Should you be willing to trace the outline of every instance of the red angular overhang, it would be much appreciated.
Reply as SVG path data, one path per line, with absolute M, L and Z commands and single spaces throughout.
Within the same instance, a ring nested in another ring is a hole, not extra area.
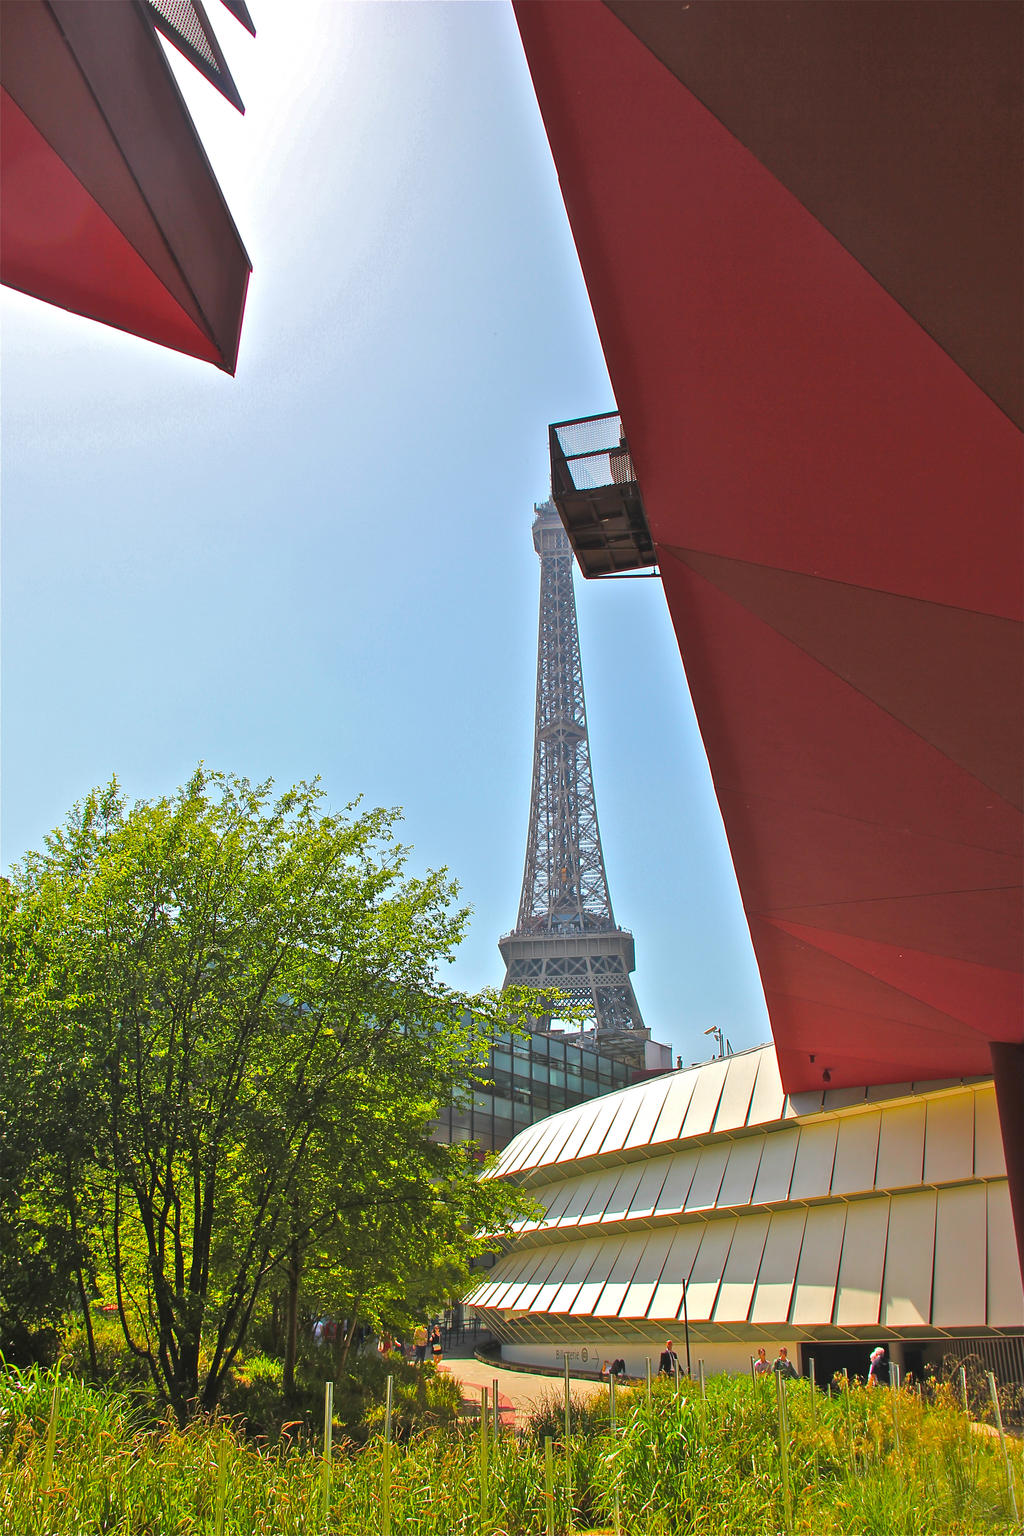
M 148 17 L 138 0 L 83 4 L 80 0 L 8 0 L 2 6 L 2 185 L 0 275 L 4 283 L 43 300 L 235 372 L 250 264 Z
M 785 1083 L 789 1091 L 991 1072 L 990 1042 L 1022 1043 L 1022 589 L 1020 12 L 1016 4 L 743 3 L 517 0 L 515 9 L 640 486 L 754 941 Z

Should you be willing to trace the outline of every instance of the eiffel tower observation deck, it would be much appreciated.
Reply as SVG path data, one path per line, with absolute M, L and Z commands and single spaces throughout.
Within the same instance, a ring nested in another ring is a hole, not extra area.
M 616 926 L 610 899 L 594 795 L 573 582 L 573 552 L 554 504 L 550 501 L 535 507 L 533 537 L 541 568 L 535 733 L 531 800 L 522 894 L 516 927 L 498 942 L 506 968 L 505 983 L 559 988 L 594 1026 L 588 1040 L 600 1053 L 642 1068 L 650 1032 L 644 1027 L 630 978 L 635 966 L 633 934 Z

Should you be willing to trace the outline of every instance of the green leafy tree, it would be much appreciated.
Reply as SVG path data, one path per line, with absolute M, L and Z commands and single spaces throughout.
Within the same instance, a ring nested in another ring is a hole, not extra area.
M 13 1025 L 37 1074 L 56 1061 L 78 1120 L 71 1185 L 89 1196 L 95 1260 L 110 1274 L 126 1340 L 179 1418 L 215 1405 L 269 1276 L 290 1258 L 331 1251 L 340 1272 L 344 1239 L 381 1237 L 387 1203 L 446 1198 L 466 1227 L 506 1225 L 517 1209 L 517 1195 L 475 1185 L 459 1149 L 431 1149 L 425 1133 L 431 1115 L 483 1065 L 490 1031 L 507 1025 L 508 999 L 463 996 L 442 982 L 438 969 L 452 958 L 468 918 L 445 870 L 410 875 L 391 809 L 327 811 L 315 781 L 274 797 L 272 787 L 201 769 L 174 795 L 128 807 L 115 782 L 87 797 L 50 838 L 11 873 L 22 938 L 14 958 Z M 72 1258 L 82 1268 L 82 1223 Z

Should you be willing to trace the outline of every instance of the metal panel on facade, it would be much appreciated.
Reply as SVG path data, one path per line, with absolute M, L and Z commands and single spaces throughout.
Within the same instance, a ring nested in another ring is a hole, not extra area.
M 571 1269 L 575 1255 L 575 1245 L 563 1244 L 558 1249 L 555 1264 L 549 1272 L 530 1304 L 530 1312 L 547 1312 Z
M 939 1189 L 937 1196 L 936 1231 L 931 1323 L 936 1327 L 985 1326 L 987 1319 L 987 1239 L 988 1209 L 985 1186 L 981 1185 L 962 1185 Z
M 617 1316 L 638 1264 L 642 1257 L 646 1242 L 646 1235 L 626 1237 L 618 1254 L 611 1272 L 592 1311 L 594 1316 Z
M 737 1222 L 714 1311 L 714 1322 L 719 1323 L 746 1323 L 763 1254 L 771 1218 L 768 1213 L 756 1213 L 740 1217 Z
M 713 1208 L 716 1203 L 729 1156 L 731 1143 L 727 1141 L 703 1147 L 686 1200 L 686 1211 L 692 1211 Z
M 747 1120 L 749 1126 L 764 1124 L 783 1118 L 785 1099 L 775 1051 L 768 1047 L 761 1049 L 759 1064 Z
M 631 1220 L 652 1216 L 656 1208 L 665 1183 L 674 1161 L 673 1157 L 661 1157 L 642 1163 L 642 1174 L 635 1194 L 630 1203 L 628 1214 Z M 677 1208 L 681 1208 L 685 1198 L 685 1191 Z
M 678 1212 L 685 1208 L 685 1204 L 700 1157 L 700 1149 L 687 1149 L 673 1155 L 669 1161 L 669 1167 L 653 1213 L 658 1216 Z
M 578 1156 L 582 1158 L 599 1152 L 610 1128 L 620 1108 L 620 1104 L 617 1096 L 611 1096 L 606 1100 L 595 1100 L 593 1118 L 590 1128 L 579 1149 Z
M 847 1117 L 841 1120 L 833 1169 L 831 1190 L 833 1195 L 846 1195 L 865 1192 L 874 1188 L 881 1114 L 875 1113 Z
M 787 1320 L 805 1223 L 805 1211 L 801 1209 L 772 1212 L 750 1312 L 750 1322 L 757 1324 L 781 1324 Z
M 616 1187 L 620 1181 L 621 1171 L 617 1166 L 603 1171 L 579 1218 L 579 1226 L 589 1225 L 603 1219 L 609 1202 L 613 1195 Z
M 713 1125 L 713 1131 L 718 1132 L 735 1130 L 746 1124 L 760 1059 L 760 1051 L 749 1051 L 727 1058 L 729 1067 Z
M 592 1265 L 570 1309 L 572 1315 L 590 1315 L 600 1296 L 602 1290 L 612 1271 L 623 1244 L 623 1239 L 617 1236 L 606 1239 Z
M 605 1169 L 585 1176 L 574 1182 L 576 1186 L 572 1197 L 560 1214 L 557 1223 L 559 1227 L 575 1226 L 579 1223 L 585 1210 L 589 1207 L 592 1200 L 603 1189 L 606 1195 L 609 1191 L 609 1172 Z
M 994 1086 L 976 1090 L 974 1095 L 975 1109 L 974 1152 L 974 1175 L 978 1178 L 997 1178 L 1006 1176 L 1006 1166 Z
M 821 1123 L 801 1126 L 799 1132 L 799 1142 L 788 1197 L 796 1201 L 826 1197 L 830 1191 L 839 1126 L 838 1121 L 832 1120 Z
M 675 1229 L 672 1235 L 672 1245 L 666 1258 L 661 1277 L 650 1304 L 647 1315 L 650 1320 L 674 1320 L 679 1314 L 683 1299 L 683 1286 L 688 1280 L 703 1234 L 703 1222 L 690 1222 Z
M 690 1071 L 678 1073 L 673 1077 L 657 1121 L 652 1131 L 650 1139 L 652 1144 L 678 1139 L 696 1084 L 698 1073 Z
M 622 1093 L 617 1113 L 609 1129 L 601 1150 L 606 1153 L 620 1150 L 624 1144 L 639 1110 L 643 1103 L 643 1084 L 632 1087 Z
M 788 1198 L 794 1162 L 801 1131 L 794 1127 L 783 1131 L 774 1131 L 767 1134 L 753 1193 L 753 1204 L 781 1202 Z
M 555 1268 L 565 1258 L 566 1248 L 560 1244 L 555 1247 L 544 1250 L 544 1260 L 532 1274 L 515 1299 L 505 1304 L 519 1311 L 525 1311 L 530 1309 L 544 1282 Z
M 558 1163 L 575 1160 L 583 1143 L 590 1131 L 600 1101 L 592 1101 L 579 1105 L 576 1114 L 576 1119 L 570 1133 L 556 1155 L 554 1160 Z
M 651 1144 L 651 1135 L 671 1086 L 676 1079 L 671 1074 L 662 1079 L 655 1079 L 638 1112 L 625 1142 L 625 1148 L 645 1147 Z
M 680 1133 L 684 1137 L 708 1134 L 714 1121 L 728 1069 L 729 1057 L 710 1063 L 697 1074 L 694 1089 Z
M 552 1313 L 567 1313 L 577 1298 L 580 1288 L 587 1278 L 604 1245 L 606 1240 L 596 1236 L 578 1245 L 572 1245 L 573 1258 L 571 1266 L 562 1285 L 552 1300 L 550 1309 Z
M 765 1144 L 764 1136 L 749 1136 L 733 1142 L 730 1147 L 728 1161 L 716 1202 L 720 1206 L 740 1206 L 749 1204 Z
M 644 1245 L 644 1250 L 619 1310 L 619 1316 L 626 1318 L 641 1318 L 646 1315 L 664 1268 L 675 1234 L 671 1229 L 663 1229 L 649 1234 Z
M 488 1299 L 488 1306 L 507 1308 L 513 1307 L 527 1284 L 543 1266 L 545 1260 L 549 1255 L 549 1250 L 540 1249 L 528 1251 L 524 1265 L 510 1278 L 508 1284 L 496 1290 Z
M 834 1322 L 838 1326 L 865 1326 L 878 1325 L 889 1213 L 889 1197 L 851 1202 L 848 1207 L 838 1282 Z
M 1024 1326 L 1024 1295 L 1022 1291 L 1020 1269 L 1010 1236 L 1013 1231 L 1008 1185 L 1004 1180 L 988 1184 L 988 1234 L 987 1321 L 989 1327 L 1018 1328 Z
M 791 1306 L 790 1320 L 797 1326 L 828 1325 L 833 1317 L 836 1288 L 847 1210 L 845 1202 L 811 1207 L 808 1211 Z
M 537 1198 L 546 1205 L 546 1211 L 538 1225 L 542 1229 L 557 1225 L 559 1218 L 568 1207 L 574 1198 L 579 1196 L 582 1187 L 587 1181 L 584 1177 L 579 1175 L 574 1178 L 568 1178 L 558 1184 L 548 1186 L 535 1192 Z
M 955 1182 L 972 1178 L 974 1157 L 974 1095 L 968 1091 L 930 1100 L 927 1106 L 924 1171 L 924 1182 L 929 1183 Z
M 931 1323 L 933 1263 L 935 1245 L 936 1203 L 934 1190 L 918 1190 L 913 1192 L 894 1195 L 891 1204 L 886 1247 L 886 1255 L 879 1321 L 886 1327 L 898 1328 Z
M 882 1114 L 874 1185 L 881 1191 L 921 1185 L 922 1178 L 926 1109 L 923 1102 L 883 1109 Z
M 707 1222 L 686 1290 L 687 1315 L 691 1322 L 708 1320 L 712 1315 L 737 1223 L 735 1218 Z
M 635 1163 L 622 1170 L 606 1206 L 603 1218 L 605 1222 L 625 1219 L 631 1203 L 637 1192 L 645 1171 L 643 1163 Z

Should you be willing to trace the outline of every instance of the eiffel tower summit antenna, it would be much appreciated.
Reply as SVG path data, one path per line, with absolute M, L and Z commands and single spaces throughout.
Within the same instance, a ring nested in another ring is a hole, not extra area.
M 531 799 L 523 884 L 517 926 L 498 943 L 507 970 L 504 983 L 559 988 L 593 1023 L 592 1041 L 600 1053 L 643 1067 L 649 1032 L 644 1026 L 629 975 L 635 966 L 633 934 L 615 926 L 598 824 L 592 774 L 574 593 L 571 546 L 552 500 L 535 506 L 533 537 L 541 568 L 535 731 Z

